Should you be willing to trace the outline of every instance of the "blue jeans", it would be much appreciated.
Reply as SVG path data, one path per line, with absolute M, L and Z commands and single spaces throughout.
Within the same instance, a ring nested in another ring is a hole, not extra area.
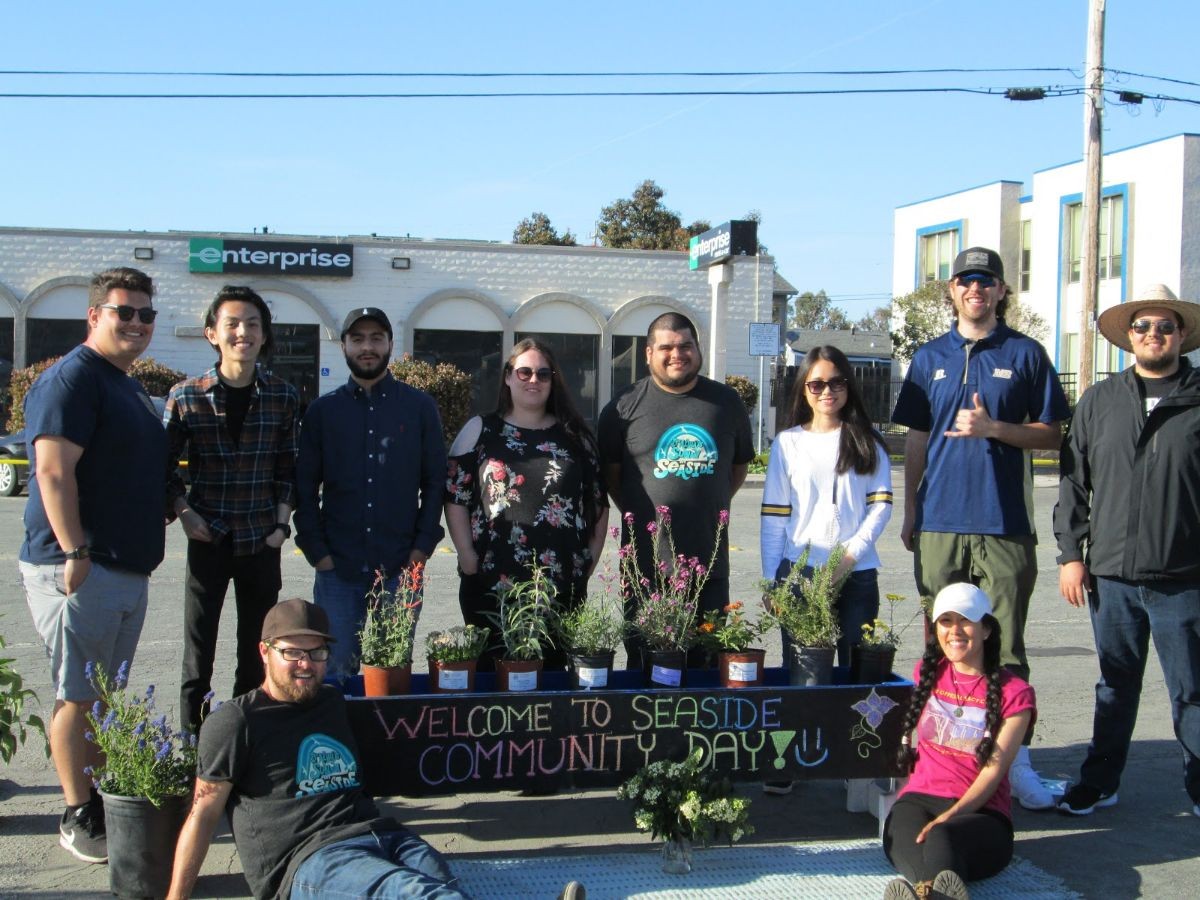
M 434 900 L 456 900 L 467 896 L 455 886 L 455 878 L 438 852 L 406 829 L 399 827 L 394 830 L 373 832 L 325 846 L 313 853 L 299 866 L 293 879 L 290 896 L 294 900 L 298 898 L 427 898 Z
M 861 642 L 863 625 L 874 620 L 878 615 L 880 600 L 877 568 L 851 572 L 844 582 L 836 603 L 839 629 L 842 634 L 837 643 L 838 665 L 850 666 L 850 647 Z M 784 664 L 786 668 L 790 659 L 791 636 L 781 629 Z M 776 573 L 776 580 L 781 581 L 787 577 L 794 563 L 784 558 L 780 563 Z M 802 573 L 806 577 L 811 577 L 814 569 L 806 566 Z
M 374 585 L 374 574 L 364 574 L 355 579 L 347 579 L 332 570 L 316 571 L 313 594 L 314 602 L 325 610 L 330 620 L 330 631 L 335 640 L 330 645 L 331 653 L 327 668 L 328 677 L 341 679 L 358 671 L 361 648 L 358 635 L 365 616 L 367 595 Z M 398 583 L 398 575 L 388 580 L 386 588 L 393 591 Z
M 1137 584 L 1109 578 L 1097 578 L 1097 590 L 1090 596 L 1090 610 L 1101 673 L 1096 689 L 1093 737 L 1081 770 L 1081 782 L 1105 793 L 1116 792 L 1124 768 L 1136 720 L 1151 634 L 1154 641 L 1171 702 L 1174 731 L 1183 748 L 1184 785 L 1194 804 L 1200 802 L 1200 583 L 1162 581 Z

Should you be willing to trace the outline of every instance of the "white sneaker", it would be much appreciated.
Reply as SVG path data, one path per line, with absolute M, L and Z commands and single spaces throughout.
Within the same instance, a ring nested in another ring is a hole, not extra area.
M 1053 808 L 1055 804 L 1053 796 L 1029 762 L 1019 756 L 1010 768 L 1009 775 L 1012 793 L 1023 808 L 1030 810 L 1043 810 Z

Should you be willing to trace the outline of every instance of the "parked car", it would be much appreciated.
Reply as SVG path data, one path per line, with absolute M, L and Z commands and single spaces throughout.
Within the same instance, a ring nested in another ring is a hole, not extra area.
M 29 480 L 29 466 L 25 464 L 14 465 L 3 461 L 6 459 L 27 460 L 24 430 L 0 438 L 0 496 L 7 497 L 17 495 Z

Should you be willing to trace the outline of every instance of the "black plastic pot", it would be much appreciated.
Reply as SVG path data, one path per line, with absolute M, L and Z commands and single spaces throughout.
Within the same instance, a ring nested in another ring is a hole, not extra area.
M 851 681 L 855 684 L 877 684 L 890 680 L 896 651 L 894 647 L 867 647 L 855 644 L 851 649 Z
M 686 686 L 687 667 L 686 660 L 686 652 L 681 650 L 654 650 L 642 649 L 642 670 L 644 686 L 650 688 L 681 688 Z
M 145 798 L 120 796 L 104 793 L 103 797 L 107 838 L 108 864 L 111 892 L 121 898 L 164 898 L 169 890 L 176 843 L 187 813 L 189 797 L 179 796 L 166 798 L 158 808 Z
M 789 675 L 789 683 L 793 686 L 807 686 L 828 685 L 832 683 L 832 678 L 836 648 L 832 647 L 811 647 L 791 645 L 791 653 L 788 661 Z
M 592 654 L 573 651 L 569 652 L 569 681 L 571 689 L 604 689 L 610 686 L 615 652 L 611 650 Z

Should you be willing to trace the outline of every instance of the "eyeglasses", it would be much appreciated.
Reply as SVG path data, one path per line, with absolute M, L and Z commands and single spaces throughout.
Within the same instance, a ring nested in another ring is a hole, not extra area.
M 841 393 L 848 389 L 848 379 L 844 377 L 839 376 L 828 380 L 829 381 L 817 380 L 805 382 L 805 386 L 809 393 L 815 396 L 819 396 L 824 392 L 827 387 L 833 393 Z
M 968 284 L 975 283 L 984 288 L 988 288 L 993 287 L 996 283 L 996 278 L 992 275 L 981 273 L 968 273 L 968 274 L 957 276 L 957 280 L 959 284 L 964 286 Z
M 542 367 L 535 370 L 529 367 L 520 367 L 513 370 L 520 381 L 527 382 L 535 379 L 542 382 L 549 382 L 553 374 L 553 370 L 547 367 Z
M 284 660 L 291 662 L 298 662 L 306 657 L 314 662 L 323 662 L 328 660 L 331 652 L 327 645 L 307 650 L 293 647 L 283 647 L 273 644 L 267 645 L 276 650 Z
M 99 304 L 98 308 L 113 310 L 118 316 L 121 322 L 131 322 L 136 314 L 141 324 L 149 324 L 153 323 L 158 313 L 157 309 L 150 307 L 137 308 L 130 305 Z
M 1168 320 L 1158 320 L 1140 319 L 1130 323 L 1130 330 L 1140 335 L 1144 335 L 1150 332 L 1152 328 L 1160 334 L 1165 335 L 1170 335 L 1176 332 L 1177 325 L 1174 321 Z

